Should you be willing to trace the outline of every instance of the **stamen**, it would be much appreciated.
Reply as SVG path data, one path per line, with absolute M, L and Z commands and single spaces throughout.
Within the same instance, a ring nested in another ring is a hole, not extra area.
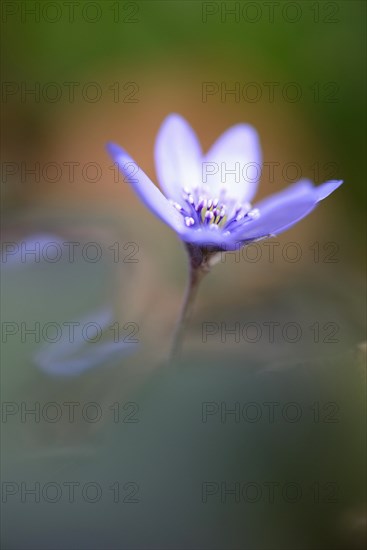
M 191 217 L 185 217 L 185 222 L 186 226 L 190 227 L 191 226 L 195 224 L 195 220 Z
M 258 209 L 253 209 L 250 203 L 241 204 L 234 198 L 227 195 L 227 190 L 220 190 L 219 197 L 208 198 L 210 191 L 202 186 L 196 189 L 185 187 L 183 191 L 184 206 L 174 201 L 170 201 L 173 206 L 183 215 L 186 227 L 205 225 L 211 228 L 225 230 L 224 234 L 229 234 L 236 226 L 252 219 L 257 219 L 260 215 Z
M 247 214 L 247 216 L 253 219 L 258 219 L 260 217 L 260 213 L 259 209 L 255 208 L 256 209 L 250 210 Z
M 205 215 L 204 223 L 209 224 L 211 223 L 214 217 L 214 213 L 208 210 Z
M 183 209 L 180 204 L 176 202 L 171 200 L 170 203 L 171 201 L 172 206 L 178 210 L 179 211 L 183 211 Z
M 218 226 L 222 228 L 224 227 L 226 223 L 228 218 L 227 217 L 225 214 L 222 218 L 222 215 L 217 223 L 218 225 Z
M 204 207 L 206 207 L 206 200 L 202 198 L 201 199 L 197 205 L 196 205 L 195 209 L 197 212 L 201 212 Z

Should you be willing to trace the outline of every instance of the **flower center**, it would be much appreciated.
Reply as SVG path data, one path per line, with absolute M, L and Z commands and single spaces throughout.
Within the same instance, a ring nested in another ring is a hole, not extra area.
M 240 225 L 260 216 L 258 209 L 253 209 L 251 204 L 247 202 L 242 204 L 235 199 L 227 196 L 226 190 L 221 191 L 219 197 L 209 199 L 208 192 L 196 189 L 193 190 L 183 189 L 181 204 L 171 201 L 171 203 L 183 216 L 187 227 L 208 227 L 215 230 L 231 231 Z

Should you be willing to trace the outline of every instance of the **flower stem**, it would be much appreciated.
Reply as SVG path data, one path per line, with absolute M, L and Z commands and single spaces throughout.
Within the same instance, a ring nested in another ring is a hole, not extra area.
M 180 315 L 176 325 L 169 358 L 172 360 L 178 358 L 181 351 L 185 331 L 188 323 L 192 316 L 195 300 L 199 286 L 201 280 L 206 273 L 199 268 L 190 267 L 190 275 Z
M 169 356 L 170 361 L 177 359 L 181 351 L 184 336 L 187 325 L 192 315 L 196 297 L 200 283 L 203 278 L 210 270 L 210 265 L 208 261 L 209 255 L 203 254 L 203 251 L 197 247 L 186 245 L 188 251 L 190 263 L 189 279 L 180 315 L 177 322 L 175 329 Z

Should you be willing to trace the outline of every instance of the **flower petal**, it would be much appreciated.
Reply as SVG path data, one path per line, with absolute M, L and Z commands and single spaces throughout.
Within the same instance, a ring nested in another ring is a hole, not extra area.
M 314 188 L 314 192 L 316 197 L 317 202 L 327 197 L 343 183 L 343 180 L 331 180 L 327 182 Z
M 256 192 L 258 183 L 261 173 L 261 166 L 262 158 L 261 149 L 257 132 L 252 126 L 244 124 L 239 124 L 230 128 L 222 134 L 210 149 L 203 159 L 203 183 L 213 190 L 213 196 L 219 194 L 221 189 L 227 189 L 229 195 L 236 198 L 240 202 L 251 202 Z
M 291 226 L 311 212 L 317 202 L 314 196 L 314 189 L 311 182 L 307 180 L 301 180 L 301 181 L 288 187 L 284 190 L 264 199 L 254 206 L 259 210 L 260 214 L 259 218 L 243 224 L 235 233 L 241 240 L 256 239 L 277 234 Z
M 316 203 L 311 197 L 303 196 L 305 197 L 294 198 L 281 205 L 275 206 L 273 210 L 262 214 L 258 220 L 243 226 L 241 231 L 237 231 L 236 233 L 240 239 L 245 241 L 250 240 L 264 238 L 264 237 L 277 235 L 295 224 L 307 215 L 314 209 Z
M 254 204 L 254 208 L 256 208 L 262 211 L 266 210 L 270 207 L 273 207 L 275 203 L 282 204 L 284 200 L 290 199 L 294 197 L 300 197 L 304 195 L 312 195 L 314 190 L 315 189 L 311 180 L 306 179 L 302 179 L 295 183 L 278 192 L 274 193 L 271 195 Z
M 174 230 L 179 232 L 185 228 L 183 217 L 169 202 L 166 198 L 137 164 L 122 148 L 112 143 L 107 145 L 107 150 L 119 167 L 124 176 L 124 180 L 131 184 L 137 194 L 142 201 L 153 213 Z
M 164 121 L 160 128 L 156 139 L 155 148 L 155 156 L 156 170 L 159 183 L 166 196 L 178 202 L 182 201 L 182 191 L 185 186 L 190 190 L 194 187 L 199 185 L 201 180 L 201 162 L 202 152 L 200 143 L 194 131 L 185 119 L 177 114 L 171 114 Z
M 213 246 L 221 250 L 229 250 L 227 251 L 238 249 L 239 245 L 238 244 L 239 239 L 233 239 L 230 234 L 225 235 L 222 231 L 203 227 L 198 229 L 190 229 L 186 228 L 186 230 L 180 233 L 180 238 L 185 242 L 207 247 Z
M 318 201 L 327 196 L 342 183 L 334 181 L 327 182 L 315 188 L 310 180 L 301 180 L 278 193 L 274 194 L 255 205 L 260 213 L 260 217 L 244 224 L 234 233 L 238 238 L 245 241 L 249 240 L 262 238 L 271 235 L 276 235 L 292 226 L 312 211 L 316 205 Z

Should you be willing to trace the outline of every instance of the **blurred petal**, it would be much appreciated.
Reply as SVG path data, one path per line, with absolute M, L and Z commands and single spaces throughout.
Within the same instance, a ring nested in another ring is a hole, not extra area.
M 137 344 L 133 342 L 117 341 L 87 342 L 83 330 L 88 323 L 96 325 L 102 331 L 108 328 L 108 325 L 114 321 L 111 309 L 105 309 L 79 320 L 78 325 L 74 327 L 71 339 L 69 330 L 65 332 L 60 340 L 43 347 L 34 357 L 34 362 L 37 367 L 47 374 L 57 376 L 76 376 L 93 368 L 104 366 L 113 360 L 120 359 L 134 352 L 137 348 Z
M 41 233 L 37 233 L 29 236 L 21 241 L 7 242 L 3 241 L 2 243 L 1 264 L 4 269 L 21 268 L 25 268 L 35 263 L 40 263 L 41 260 L 47 260 L 47 256 L 44 255 L 43 250 L 45 248 L 51 247 L 49 254 L 55 253 L 52 247 L 56 249 L 56 251 L 61 249 L 63 242 L 61 238 L 53 234 Z
M 177 114 L 171 114 L 164 121 L 160 128 L 156 139 L 155 148 L 155 158 L 156 170 L 159 183 L 166 196 L 178 202 L 182 201 L 182 189 L 186 187 L 191 190 L 194 186 L 198 186 L 201 180 L 201 159 L 202 153 L 200 143 L 194 131 L 185 119 Z
M 244 124 L 239 124 L 230 128 L 222 134 L 210 149 L 203 159 L 205 163 L 212 163 L 212 165 L 203 165 L 203 173 L 207 175 L 206 180 L 208 187 L 212 190 L 211 195 L 216 197 L 222 189 L 226 189 L 229 195 L 236 198 L 240 202 L 251 202 L 256 192 L 258 183 L 261 173 L 261 167 L 262 157 L 260 144 L 257 132 L 252 126 Z M 231 175 L 230 171 L 234 171 Z
M 129 182 L 143 203 L 159 218 L 177 232 L 185 228 L 183 217 L 179 213 L 169 202 L 166 198 L 137 164 L 122 148 L 114 144 L 110 143 L 107 147 L 109 153 L 118 165 L 125 178 L 125 181 Z

